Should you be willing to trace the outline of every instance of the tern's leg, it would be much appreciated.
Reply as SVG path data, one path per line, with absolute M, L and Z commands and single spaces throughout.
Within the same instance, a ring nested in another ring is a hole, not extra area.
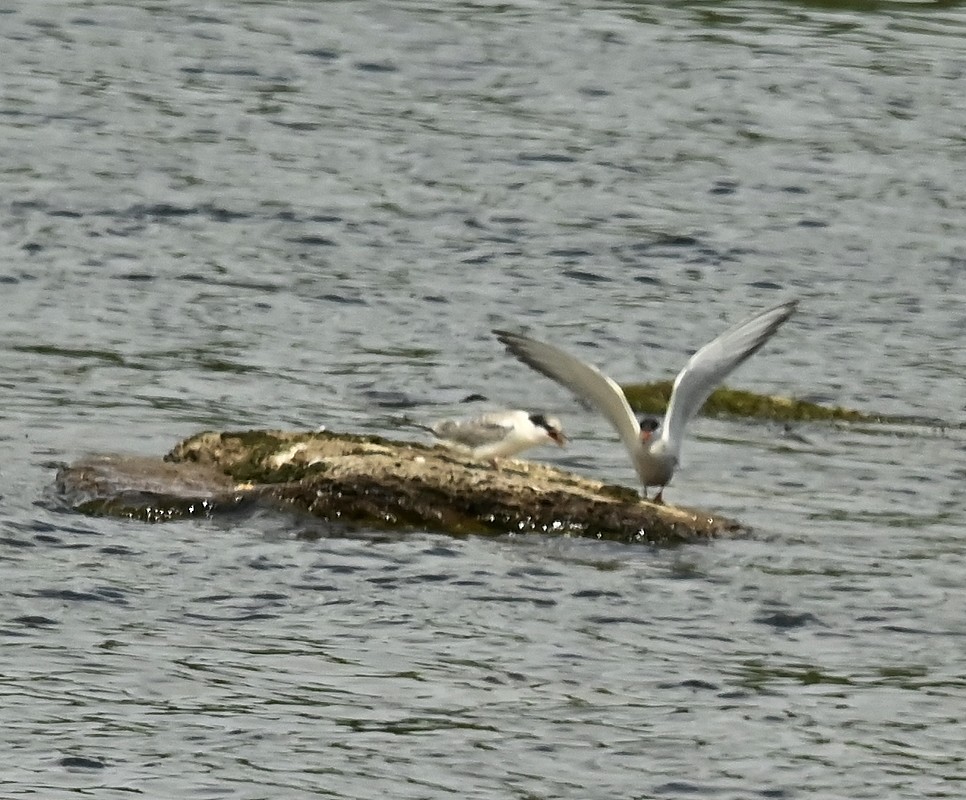
M 663 492 L 664 486 L 662 486 L 657 493 L 654 498 L 652 502 L 656 504 L 664 504 L 663 497 Z

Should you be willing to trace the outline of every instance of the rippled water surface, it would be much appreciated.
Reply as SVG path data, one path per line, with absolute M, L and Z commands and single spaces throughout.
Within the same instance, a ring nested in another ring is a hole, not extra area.
M 966 262 L 966 11 L 954 2 L 619 3 L 214 3 L 12 3 L 0 11 L 0 286 L 3 308 L 0 504 L 0 792 L 4 797 L 783 798 L 962 797 L 966 681 L 963 410 Z M 493 406 L 543 407 L 564 417 L 574 446 L 534 454 L 583 473 L 633 485 L 633 472 L 605 425 L 554 385 L 504 356 L 489 330 L 520 327 L 562 343 L 626 382 L 671 376 L 694 349 L 743 315 L 795 296 L 801 312 L 733 378 L 732 385 L 915 418 L 926 424 L 863 428 L 698 420 L 667 499 L 735 516 L 755 526 L 752 538 L 667 550 L 537 536 L 484 539 L 346 531 L 271 515 L 149 526 L 61 513 L 44 499 L 56 465 L 94 450 L 158 454 L 201 428 L 319 427 L 416 437 L 405 422 L 475 409 L 461 400 L 483 394 Z

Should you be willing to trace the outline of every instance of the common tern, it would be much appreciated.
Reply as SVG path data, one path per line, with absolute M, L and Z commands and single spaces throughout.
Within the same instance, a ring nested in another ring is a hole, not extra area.
M 566 442 L 559 419 L 539 413 L 533 413 L 523 410 L 510 410 L 487 413 L 477 417 L 440 420 L 428 427 L 439 440 L 466 451 L 474 459 L 491 461 L 495 464 L 499 458 L 507 458 L 537 445 L 555 443 L 562 447 Z
M 493 332 L 512 355 L 532 368 L 562 385 L 604 415 L 616 430 L 629 454 L 642 484 L 646 500 L 648 487 L 659 487 L 653 502 L 663 503 L 663 491 L 678 465 L 686 425 L 702 406 L 716 387 L 735 369 L 763 346 L 796 309 L 798 300 L 793 300 L 766 310 L 734 326 L 697 351 L 675 378 L 670 401 L 662 421 L 644 418 L 643 425 L 634 415 L 623 392 L 617 383 L 594 366 L 587 364 L 556 346 L 519 334 L 498 330 Z

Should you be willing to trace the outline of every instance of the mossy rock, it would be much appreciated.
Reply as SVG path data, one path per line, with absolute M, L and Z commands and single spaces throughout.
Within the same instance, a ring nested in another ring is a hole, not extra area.
M 726 388 L 719 388 L 710 396 L 701 413 L 710 416 L 725 416 L 748 417 L 790 422 L 798 421 L 805 422 L 825 421 L 834 422 L 895 422 L 895 418 L 861 412 L 834 406 L 828 406 L 787 397 L 766 395 Z M 622 387 L 632 409 L 639 414 L 663 415 L 671 396 L 673 381 L 660 381 L 650 383 L 626 385 Z
M 164 459 L 114 456 L 91 457 L 59 470 L 56 483 L 58 494 L 68 506 L 86 513 L 158 521 L 269 506 L 329 521 L 336 525 L 395 530 L 431 530 L 457 535 L 473 534 L 544 533 L 666 545 L 746 532 L 734 521 L 702 512 L 643 501 L 633 489 L 604 484 L 538 463 L 506 460 L 498 469 L 468 459 L 445 448 L 373 437 L 325 432 L 246 431 L 199 433 L 176 446 Z

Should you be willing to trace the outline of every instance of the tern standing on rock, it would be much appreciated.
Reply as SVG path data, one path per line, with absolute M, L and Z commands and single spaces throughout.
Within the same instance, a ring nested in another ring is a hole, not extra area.
M 428 427 L 435 436 L 443 442 L 469 452 L 474 459 L 491 461 L 495 466 L 498 459 L 510 457 L 537 445 L 554 443 L 562 447 L 567 443 L 560 422 L 554 417 L 522 410 L 510 410 L 487 413 L 477 417 L 441 420 Z
M 514 333 L 498 330 L 493 332 L 511 354 L 532 368 L 559 383 L 603 414 L 617 431 L 630 456 L 643 486 L 645 500 L 649 486 L 659 487 L 653 502 L 663 503 L 663 491 L 678 465 L 686 425 L 702 406 L 716 387 L 735 369 L 763 346 L 797 308 L 796 300 L 773 307 L 736 325 L 697 351 L 677 375 L 663 421 L 646 420 L 643 428 L 634 415 L 620 386 L 595 367 L 585 363 L 556 346 Z

